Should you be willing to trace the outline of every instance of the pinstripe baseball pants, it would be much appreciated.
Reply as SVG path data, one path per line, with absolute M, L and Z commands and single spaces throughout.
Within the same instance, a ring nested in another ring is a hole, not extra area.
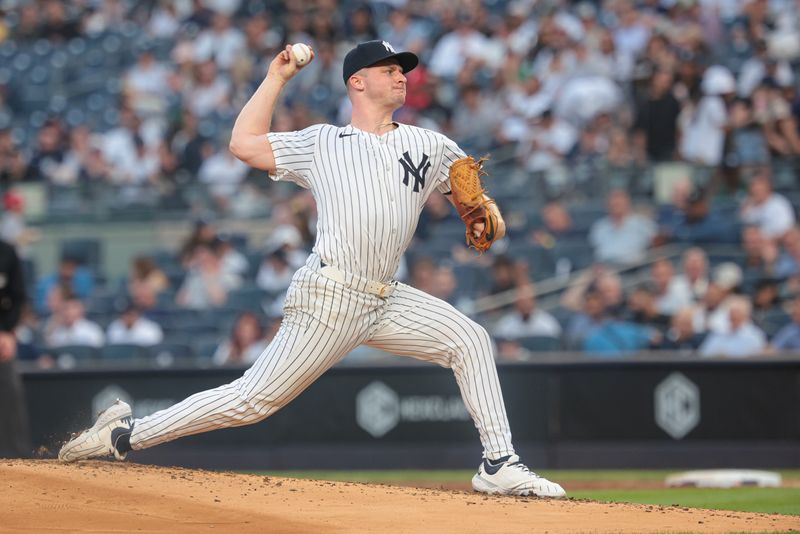
M 195 394 L 171 407 L 135 421 L 130 443 L 134 450 L 147 448 L 185 436 L 218 429 L 255 423 L 268 417 L 286 405 L 354 348 L 364 344 L 393 353 L 436 363 L 453 370 L 464 402 L 478 430 L 486 458 L 496 458 L 513 453 L 510 431 L 488 334 L 483 328 L 443 301 L 407 285 L 398 283 L 393 293 L 385 299 L 353 289 L 325 277 L 306 265 L 298 270 L 287 293 L 284 309 L 284 318 L 278 334 L 261 356 L 240 378 L 228 384 Z

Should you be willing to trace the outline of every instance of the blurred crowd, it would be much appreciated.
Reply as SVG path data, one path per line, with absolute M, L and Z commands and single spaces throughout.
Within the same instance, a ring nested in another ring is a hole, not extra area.
M 566 180 L 590 179 L 595 172 L 676 160 L 712 167 L 745 167 L 800 155 L 796 66 L 800 51 L 800 10 L 794 0 L 620 0 L 590 1 L 542 0 L 423 2 L 418 0 L 356 3 L 336 0 L 285 2 L 232 0 L 154 1 L 94 0 L 63 2 L 51 0 L 9 0 L 0 10 L 0 43 L 12 52 L 39 45 L 72 48 L 75 41 L 134 27 L 133 47 L 105 72 L 120 81 L 109 85 L 116 113 L 100 124 L 61 105 L 62 113 L 32 114 L 35 138 L 21 146 L 23 114 L 26 84 L 13 82 L 13 69 L 0 77 L 0 179 L 4 183 L 35 180 L 64 186 L 86 181 L 111 183 L 124 189 L 127 200 L 141 200 L 142 190 L 162 196 L 191 181 L 206 184 L 219 211 L 247 214 L 249 207 L 234 205 L 249 170 L 227 152 L 227 140 L 233 119 L 265 74 L 269 61 L 286 43 L 307 42 L 315 48 L 317 59 L 296 78 L 272 124 L 276 130 L 299 129 L 315 122 L 348 123 L 349 109 L 340 73 L 342 57 L 357 41 L 378 38 L 419 54 L 423 63 L 409 75 L 408 103 L 397 115 L 398 120 L 443 131 L 475 152 L 511 145 L 524 168 Z
M 518 289 L 517 303 L 487 315 L 502 359 L 524 359 L 532 352 L 565 348 L 604 355 L 665 348 L 701 354 L 739 356 L 800 349 L 800 233 L 796 219 L 800 146 L 800 97 L 796 91 L 800 49 L 800 2 L 793 0 L 567 0 L 457 1 L 390 0 L 358 3 L 336 0 L 283 2 L 235 0 L 105 1 L 7 0 L 0 5 L 0 56 L 14 59 L 0 69 L 0 185 L 6 191 L 0 237 L 15 244 L 23 257 L 37 233 L 25 227 L 15 184 L 46 183 L 52 190 L 114 188 L 114 203 L 194 210 L 184 191 L 201 185 L 217 217 L 259 217 L 274 230 L 270 243 L 242 246 L 207 223 L 199 223 L 181 250 L 137 259 L 121 288 L 98 290 L 85 259 L 64 256 L 56 274 L 36 280 L 33 307 L 23 317 L 18 335 L 44 346 L 167 343 L 179 310 L 191 323 L 225 325 L 212 352 L 217 363 L 250 361 L 274 332 L 280 313 L 281 295 L 314 239 L 314 201 L 306 191 L 286 192 L 250 170 L 226 150 L 234 117 L 263 78 L 272 57 L 288 43 L 311 43 L 317 57 L 292 83 L 273 119 L 273 130 L 297 130 L 315 122 L 348 123 L 350 110 L 341 77 L 342 56 L 358 41 L 380 39 L 421 56 L 421 66 L 408 74 L 408 97 L 396 120 L 441 131 L 457 140 L 468 153 L 503 152 L 521 179 L 506 193 L 510 235 L 494 254 L 476 258 L 457 246 L 442 257 L 433 246 L 449 229 L 449 243 L 462 238 L 455 213 L 441 196 L 432 197 L 422 214 L 418 236 L 397 277 L 454 304 Z M 26 50 L 48 51 L 54 69 L 59 48 L 89 59 L 92 43 L 110 52 L 114 43 L 102 40 L 118 31 L 130 38 L 131 50 L 114 49 L 119 62 L 99 70 L 115 81 L 101 86 L 110 99 L 50 102 L 38 113 L 26 109 L 28 92 L 17 67 Z M 532 280 L 564 275 L 591 266 L 551 313 L 539 308 Z M 683 244 L 684 257 L 654 262 L 644 280 L 628 283 L 615 270 L 644 260 L 654 246 Z M 100 326 L 92 321 L 113 310 L 99 305 L 98 293 L 112 293 L 114 321 Z M 593 184 L 622 177 L 600 205 Z M 702 249 L 725 243 L 735 251 L 727 256 Z M 645 188 L 634 187 L 645 174 L 652 180 Z

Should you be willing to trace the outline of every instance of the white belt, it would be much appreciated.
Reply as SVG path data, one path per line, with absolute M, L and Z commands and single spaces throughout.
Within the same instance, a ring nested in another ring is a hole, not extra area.
M 362 278 L 343 271 L 333 266 L 324 266 L 319 269 L 319 273 L 329 279 L 336 282 L 341 283 L 355 290 L 369 293 L 382 298 L 388 298 L 394 290 L 396 282 L 383 283 Z

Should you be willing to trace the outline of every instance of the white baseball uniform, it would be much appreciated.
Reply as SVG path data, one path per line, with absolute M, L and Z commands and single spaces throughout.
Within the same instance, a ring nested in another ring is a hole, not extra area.
M 390 280 L 411 240 L 425 201 L 434 189 L 449 193 L 449 165 L 464 154 L 452 140 L 432 131 L 401 124 L 381 137 L 350 126 L 315 125 L 298 132 L 268 133 L 276 164 L 275 180 L 288 180 L 312 191 L 318 207 L 316 244 L 306 263 L 295 274 L 285 300 L 283 321 L 277 336 L 250 369 L 234 382 L 194 395 L 169 408 L 135 421 L 130 442 L 135 451 L 192 434 L 261 421 L 287 404 L 349 352 L 362 344 L 452 368 L 467 408 L 479 432 L 486 458 L 496 458 L 513 454 L 510 431 L 487 331 L 445 302 L 412 287 Z

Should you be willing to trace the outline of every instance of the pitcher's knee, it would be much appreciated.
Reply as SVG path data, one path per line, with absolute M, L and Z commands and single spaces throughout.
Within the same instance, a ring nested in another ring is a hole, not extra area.
M 487 359 L 492 360 L 493 358 L 491 337 L 485 328 L 475 322 L 470 320 L 467 324 L 465 330 L 468 338 L 460 340 L 456 353 L 456 357 L 461 360 L 466 359 L 471 359 L 476 360 Z

